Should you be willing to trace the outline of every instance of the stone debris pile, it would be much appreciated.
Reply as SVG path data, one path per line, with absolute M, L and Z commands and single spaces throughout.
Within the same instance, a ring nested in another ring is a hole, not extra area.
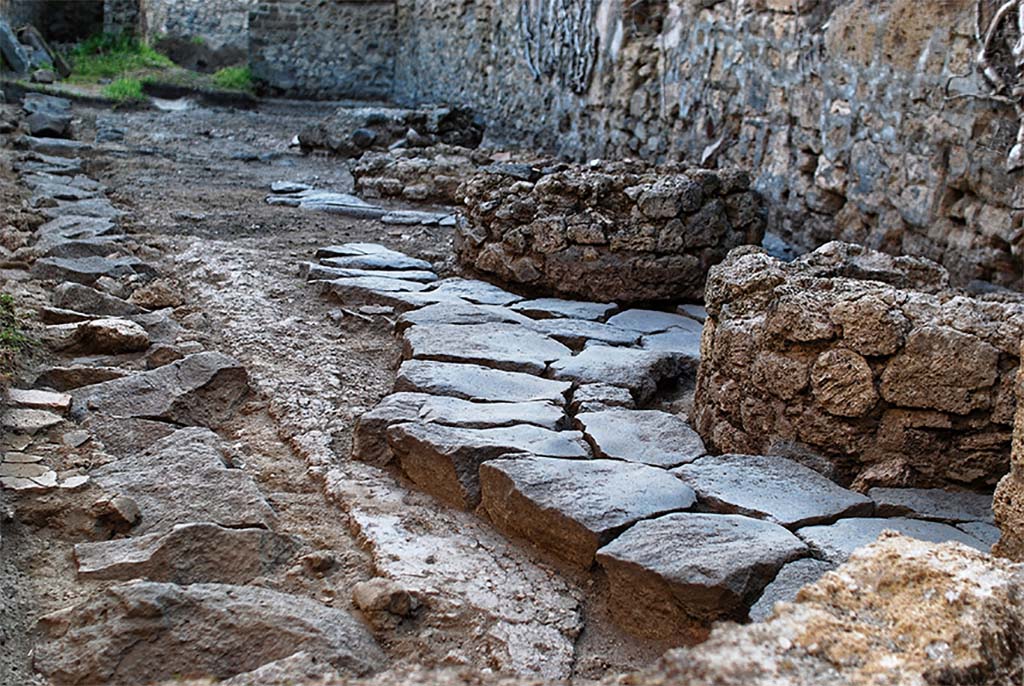
M 751 189 L 749 175 L 739 170 L 715 171 L 672 165 L 657 167 L 631 162 L 595 162 L 585 165 L 555 167 L 541 171 L 504 164 L 469 177 L 458 192 L 465 207 L 465 221 L 456 230 L 456 251 L 462 265 L 503 281 L 561 297 L 628 302 L 696 300 L 701 298 L 708 270 L 736 246 L 762 243 L 765 225 L 765 207 L 762 198 Z
M 404 349 L 393 392 L 357 421 L 352 457 L 380 466 L 393 465 L 420 488 L 455 508 L 478 511 L 509 537 L 525 541 L 564 564 L 586 571 L 596 565 L 607 572 L 614 615 L 625 628 L 640 635 L 682 641 L 701 640 L 714 620 L 764 616 L 776 600 L 790 600 L 799 587 L 844 561 L 856 549 L 890 528 L 930 541 L 959 541 L 986 550 L 998 536 L 990 515 L 990 496 L 934 490 L 891 489 L 868 496 L 847 489 L 805 465 L 783 457 L 744 454 L 708 455 L 703 440 L 682 416 L 656 408 L 661 388 L 692 383 L 701 357 L 702 308 L 689 306 L 670 311 L 623 309 L 612 303 L 525 298 L 486 282 L 457 278 L 419 279 L 432 265 L 380 245 L 362 243 L 325 247 L 302 270 L 309 280 L 349 307 L 382 306 L 394 311 Z M 365 274 L 335 278 L 330 269 L 364 268 Z
M 771 452 L 812 453 L 824 457 L 838 477 L 868 486 L 994 485 L 1007 470 L 1015 405 L 1014 382 L 1020 362 L 1020 342 L 1024 335 L 1024 300 L 1007 293 L 972 297 L 949 289 L 945 269 L 923 258 L 893 257 L 848 244 L 830 243 L 788 265 L 755 249 L 739 249 L 711 272 L 706 291 L 708 316 L 694 410 L 696 427 L 716 452 L 759 453 Z

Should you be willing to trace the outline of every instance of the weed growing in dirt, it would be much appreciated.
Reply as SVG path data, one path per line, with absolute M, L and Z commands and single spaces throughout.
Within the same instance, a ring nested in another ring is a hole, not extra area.
M 13 370 L 18 353 L 28 346 L 29 340 L 22 331 L 17 319 L 13 295 L 5 293 L 0 293 L 0 385 L 4 385 Z
M 143 85 L 141 80 L 136 78 L 121 78 L 111 83 L 103 89 L 103 94 L 107 97 L 113 100 L 118 104 L 130 104 L 145 101 L 146 97 L 143 93 Z
M 222 68 L 213 75 L 213 82 L 217 87 L 228 90 L 236 90 L 250 92 L 253 90 L 253 80 L 251 71 L 248 66 L 235 66 Z
M 103 78 L 119 77 L 128 72 L 150 68 L 169 68 L 175 66 L 171 60 L 157 52 L 147 44 L 127 35 L 100 34 L 87 39 L 75 47 L 70 55 L 74 70 L 69 80 L 78 83 L 91 83 Z

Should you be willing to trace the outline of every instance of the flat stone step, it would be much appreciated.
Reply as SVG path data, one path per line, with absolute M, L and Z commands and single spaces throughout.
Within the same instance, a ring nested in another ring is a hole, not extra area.
M 140 307 L 130 302 L 79 283 L 63 283 L 55 288 L 51 297 L 53 305 L 60 308 L 102 316 L 125 317 L 141 314 L 145 311 Z
M 62 416 L 53 412 L 42 409 L 20 408 L 7 408 L 0 417 L 0 425 L 4 429 L 15 433 L 33 435 L 60 425 L 64 420 Z
M 597 561 L 608 573 L 613 613 L 624 627 L 638 635 L 683 641 L 705 635 L 708 623 L 722 619 L 744 619 L 749 608 L 783 565 L 807 554 L 807 548 L 798 538 L 781 526 L 765 521 L 734 515 L 679 513 L 639 522 L 597 553 Z
M 702 333 L 689 330 L 675 328 L 668 331 L 644 336 L 641 340 L 641 347 L 646 350 L 673 353 L 694 368 L 700 363 Z
M 438 281 L 433 291 L 437 293 L 455 296 L 467 301 L 484 305 L 491 305 L 508 306 L 523 299 L 521 297 L 484 281 L 465 279 L 455 277 Z
M 843 488 L 813 470 L 786 458 L 769 456 L 723 455 L 703 457 L 672 472 L 693 488 L 704 506 L 719 513 L 738 514 L 769 520 L 791 529 L 830 522 L 845 517 L 870 516 L 875 508 L 870 498 Z
M 485 462 L 480 469 L 482 504 L 495 526 L 507 535 L 520 537 L 574 565 L 587 568 L 593 564 L 596 551 L 636 521 L 667 513 L 689 509 L 695 502 L 694 492 L 662 469 L 610 460 L 578 460 L 536 457 Z
M 393 457 L 386 438 L 387 428 L 395 424 L 416 421 L 465 428 L 494 428 L 527 424 L 551 430 L 559 430 L 568 421 L 563 408 L 547 402 L 494 403 L 472 402 L 458 398 L 417 393 L 395 393 L 383 399 L 376 407 L 359 418 L 354 429 L 352 454 L 355 459 L 378 465 L 388 464 Z
M 506 307 L 476 304 L 458 299 L 428 305 L 400 316 L 395 328 L 400 332 L 414 325 L 436 325 L 440 324 L 463 325 L 475 325 L 491 323 L 504 323 L 524 325 L 533 325 L 533 320 Z
M 325 266 L 306 262 L 300 269 L 300 275 L 309 280 L 331 280 L 347 278 L 376 278 L 429 283 L 438 280 L 437 275 L 430 271 L 416 270 L 374 270 L 341 268 Z
M 604 321 L 618 310 L 618 306 L 613 303 L 602 303 L 566 300 L 555 298 L 539 298 L 541 299 L 526 300 L 513 304 L 512 309 L 535 319 L 564 318 L 597 321 Z
M 35 380 L 36 385 L 48 387 L 63 391 L 68 391 L 125 377 L 130 374 L 126 370 L 117 367 L 97 366 L 85 364 L 71 364 L 73 365 L 51 367 L 42 373 Z
M 626 388 L 632 391 L 638 402 L 646 402 L 654 395 L 660 382 L 679 377 L 686 369 L 673 353 L 591 344 L 577 355 L 562 358 L 551 363 L 552 376 L 556 379 L 570 381 L 580 384 L 605 383 Z
M 771 583 L 767 586 L 759 599 L 750 609 L 749 616 L 752 621 L 758 622 L 767 620 L 772 614 L 776 603 L 783 602 L 793 602 L 800 590 L 805 586 L 817 582 L 826 572 L 834 570 L 836 566 L 831 563 L 811 558 L 805 558 L 786 564 Z
M 631 409 L 635 408 L 635 402 L 632 395 L 627 389 L 607 384 L 587 384 L 577 387 L 573 392 L 569 409 L 575 414 L 593 413 L 618 408 Z
M 877 504 L 879 516 L 911 516 L 917 518 L 950 523 L 969 522 L 984 522 L 990 524 L 994 523 L 991 494 L 961 491 L 949 491 L 941 489 L 891 488 L 871 488 L 868 494 Z
M 390 249 L 383 245 L 375 243 L 371 243 L 353 242 L 339 245 L 327 246 L 321 248 L 317 250 L 315 255 L 317 259 L 333 257 L 360 256 L 375 254 L 388 254 L 400 256 L 405 256 L 403 253 Z
M 576 350 L 582 349 L 585 345 L 592 341 L 614 346 L 628 346 L 636 344 L 639 340 L 638 333 L 594 321 L 580 319 L 560 318 L 534 320 L 529 326 L 534 330 L 544 334 Z
M 346 269 L 381 270 L 398 271 L 406 270 L 433 271 L 433 266 L 428 262 L 393 251 L 370 253 L 371 254 L 330 257 L 321 258 L 322 264 L 328 267 Z
M 50 279 L 60 281 L 70 281 L 90 285 L 104 275 L 115 279 L 138 273 L 152 272 L 152 269 L 136 258 L 129 257 L 115 258 L 94 256 L 77 258 L 58 258 L 54 257 L 42 258 L 35 262 L 31 271 L 37 279 Z
M 8 402 L 13 405 L 21 407 L 46 410 L 63 415 L 69 410 L 72 398 L 67 394 L 34 389 L 12 389 L 7 390 Z
M 395 391 L 418 392 L 450 396 L 480 402 L 518 402 L 543 401 L 558 405 L 564 405 L 571 387 L 570 383 L 545 379 L 531 375 L 487 368 L 479 365 L 411 360 L 403 363 L 398 372 L 395 387 Z
M 701 323 L 692 318 L 678 314 L 652 310 L 636 309 L 629 309 L 612 317 L 607 321 L 611 325 L 640 332 L 646 334 L 654 334 L 676 329 L 688 330 L 699 334 L 702 329 Z
M 120 233 L 119 227 L 109 219 L 71 215 L 57 218 L 49 221 L 40 226 L 36 231 L 37 235 L 40 239 L 51 239 L 55 238 L 68 239 L 81 239 L 115 235 Z
M 548 337 L 516 324 L 496 323 L 474 325 L 436 325 L 414 326 L 404 332 L 403 354 L 405 359 L 413 359 L 476 364 L 490 368 L 539 375 L 544 373 L 549 362 L 570 354 L 569 348 Z
M 655 410 L 636 410 L 622 409 L 580 414 L 575 418 L 597 456 L 667 468 L 675 467 L 693 461 L 707 453 L 703 441 L 687 422 L 675 415 Z
M 513 454 L 587 459 L 590 455 L 580 433 L 568 431 L 556 432 L 534 426 L 524 425 L 503 428 L 469 429 L 418 423 L 392 425 L 387 431 L 388 443 L 408 477 L 422 489 L 452 506 L 463 509 L 474 509 L 480 501 L 479 467 L 485 461 Z
M 961 530 L 946 524 L 906 518 L 851 518 L 840 520 L 834 524 L 807 527 L 797 530 L 797 535 L 811 546 L 821 558 L 837 564 L 843 564 L 856 549 L 874 542 L 883 531 L 892 530 L 919 540 L 938 543 L 955 541 L 984 552 L 989 552 L 989 546 Z
M 124 216 L 125 212 L 116 208 L 108 199 L 102 197 L 79 200 L 59 201 L 56 207 L 41 208 L 41 214 L 48 219 L 53 219 L 64 216 L 80 216 L 114 220 Z

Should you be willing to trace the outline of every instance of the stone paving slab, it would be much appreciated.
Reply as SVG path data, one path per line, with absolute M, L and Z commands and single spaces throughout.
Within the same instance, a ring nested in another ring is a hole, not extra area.
M 567 421 L 563 408 L 547 402 L 494 403 L 472 402 L 458 398 L 417 393 L 395 393 L 386 397 L 372 410 L 360 416 L 354 429 L 352 456 L 360 461 L 381 465 L 389 463 L 393 457 L 386 438 L 386 430 L 394 424 L 417 421 L 466 428 L 492 428 L 528 424 L 551 430 L 560 430 Z
M 41 409 L 21 408 L 6 408 L 0 418 L 0 425 L 4 430 L 16 433 L 32 435 L 60 425 L 64 420 L 62 416 L 53 412 Z
M 512 309 L 536 319 L 562 318 L 588 320 L 602 322 L 619 310 L 617 304 L 566 300 L 555 298 L 542 298 L 538 299 L 521 301 L 512 305 Z
M 580 433 L 569 431 L 556 432 L 529 425 L 483 429 L 470 429 L 418 423 L 392 425 L 387 432 L 389 446 L 398 459 L 404 471 L 420 488 L 452 506 L 464 509 L 474 509 L 480 501 L 479 467 L 484 462 L 510 454 L 529 454 L 542 456 L 586 459 L 591 456 Z
M 119 227 L 113 222 L 108 219 L 91 217 L 75 216 L 63 216 L 44 223 L 36 231 L 37 236 L 41 239 L 56 237 L 64 239 L 73 239 L 90 238 L 114 235 L 120 233 Z
M 395 391 L 418 392 L 449 396 L 480 402 L 516 402 L 545 401 L 557 405 L 564 405 L 571 387 L 570 383 L 540 378 L 532 375 L 492 369 L 477 365 L 411 360 L 403 363 L 399 369 L 395 385 Z
M 540 375 L 544 373 L 548 363 L 572 353 L 569 348 L 548 337 L 516 324 L 490 323 L 475 325 L 434 325 L 414 326 L 404 332 L 403 355 L 405 359 L 413 359 L 476 364 L 496 369 Z
M 398 271 L 404 270 L 433 271 L 433 266 L 428 262 L 392 251 L 365 254 L 322 258 L 321 261 L 324 266 L 343 269 L 383 270 Z
M 655 410 L 640 410 L 618 409 L 577 415 L 576 420 L 597 456 L 666 468 L 675 467 L 693 461 L 707 453 L 701 438 L 686 421 L 675 415 Z
M 64 216 L 80 216 L 114 220 L 124 216 L 125 212 L 114 207 L 112 203 L 104 197 L 67 201 L 58 201 L 57 207 L 47 207 L 40 210 L 42 215 L 48 219 L 53 219 Z
M 696 491 L 703 506 L 717 512 L 744 515 L 769 520 L 791 529 L 834 521 L 843 517 L 871 516 L 875 506 L 870 498 L 843 488 L 816 472 L 789 459 L 770 456 L 722 455 L 704 457 L 672 471 Z
M 524 325 L 533 325 L 533 320 L 506 307 L 476 304 L 458 299 L 433 304 L 402 314 L 399 318 L 395 328 L 401 332 L 414 325 L 458 324 L 469 325 L 492 323 L 506 323 Z
M 884 530 L 893 530 L 910 537 L 925 541 L 938 543 L 955 541 L 984 552 L 988 552 L 989 547 L 982 542 L 957 528 L 946 524 L 905 518 L 852 518 L 840 520 L 834 524 L 807 527 L 797 530 L 797 535 L 806 542 L 824 559 L 837 564 L 843 564 L 856 549 L 874 542 Z
M 720 619 L 742 619 L 764 588 L 784 565 L 807 554 L 807 547 L 794 535 L 782 527 L 766 521 L 734 515 L 679 513 L 639 522 L 597 553 L 597 560 L 608 574 L 613 611 L 618 621 L 633 632 L 649 637 L 682 639 L 699 631 L 708 622 Z
M 332 294 L 347 306 L 358 306 L 371 305 L 388 306 L 402 312 L 442 302 L 458 301 L 465 302 L 454 296 L 436 293 L 424 290 L 425 284 L 408 281 L 385 279 L 381 287 L 377 287 L 375 279 L 339 279 L 320 283 L 323 292 Z M 404 290 L 397 289 L 395 284 L 409 284 Z
M 112 258 L 93 256 L 78 258 L 41 258 L 34 263 L 31 272 L 38 279 L 50 279 L 60 281 L 71 281 L 88 285 L 105 276 L 117 279 L 137 273 L 143 273 L 152 270 L 135 257 Z
M 676 328 L 698 333 L 703 329 L 701 323 L 692 318 L 678 314 L 652 310 L 636 309 L 629 309 L 610 318 L 607 323 L 621 328 L 633 330 L 646 334 L 652 334 L 664 332 Z
M 570 411 L 577 414 L 597 412 L 617 408 L 631 409 L 635 408 L 635 402 L 632 395 L 627 389 L 606 384 L 597 383 L 580 385 L 573 392 L 570 404 Z
M 12 388 L 7 391 L 8 402 L 13 405 L 28 408 L 46 410 L 60 414 L 66 413 L 70 408 L 72 397 L 65 393 L 57 393 L 35 389 L 16 389 Z
M 51 298 L 52 303 L 57 307 L 96 315 L 122 317 L 140 314 L 144 312 L 142 308 L 130 302 L 82 284 L 69 282 L 58 285 L 53 291 Z
M 695 370 L 700 361 L 702 333 L 693 331 L 675 328 L 661 333 L 646 335 L 641 339 L 641 347 L 646 350 L 666 352 L 675 354 Z
M 390 254 L 388 255 L 407 257 L 404 253 L 392 250 L 383 245 L 375 243 L 362 243 L 357 242 L 338 245 L 326 246 L 316 250 L 315 257 L 319 259 L 333 257 L 362 256 L 376 254 Z
M 428 283 L 438 280 L 437 275 L 430 271 L 420 270 L 375 270 L 331 267 L 312 263 L 304 263 L 300 268 L 300 275 L 310 281 L 319 280 L 329 280 L 353 278 L 377 278 Z
M 1002 534 L 999 528 L 992 524 L 981 522 L 964 522 L 954 525 L 959 529 L 971 536 L 977 539 L 982 543 L 990 548 L 1000 541 Z
M 614 346 L 628 346 L 636 344 L 639 339 L 637 333 L 598 322 L 588 320 L 564 318 L 553 318 L 533 321 L 529 326 L 535 330 L 549 336 L 574 349 L 581 349 L 588 343 L 592 341 Z
M 553 378 L 571 381 L 579 384 L 606 383 L 627 388 L 633 393 L 638 402 L 645 402 L 654 395 L 660 382 L 679 377 L 685 368 L 673 353 L 591 344 L 577 355 L 556 360 L 550 366 Z
M 827 572 L 836 568 L 835 564 L 811 558 L 805 558 L 786 564 L 771 583 L 766 587 L 760 598 L 751 608 L 749 614 L 751 621 L 759 622 L 767 620 L 772 614 L 776 603 L 783 602 L 791 602 L 795 599 L 798 592 L 805 586 L 816 582 Z
M 994 520 L 992 508 L 992 496 L 988 494 L 962 491 L 949 491 L 940 489 L 890 488 L 871 488 L 867 494 L 877 503 L 879 516 L 910 516 L 921 519 L 951 523 L 976 521 L 992 524 Z
M 496 527 L 508 535 L 520 537 L 574 565 L 587 568 L 593 563 L 596 552 L 627 527 L 642 519 L 690 508 L 695 502 L 693 491 L 661 469 L 610 460 L 581 460 L 530 457 L 485 462 L 480 469 L 482 504 Z
M 487 282 L 476 280 L 454 277 L 439 281 L 433 290 L 437 293 L 452 295 L 477 304 L 507 306 L 522 300 L 520 296 L 516 295 Z

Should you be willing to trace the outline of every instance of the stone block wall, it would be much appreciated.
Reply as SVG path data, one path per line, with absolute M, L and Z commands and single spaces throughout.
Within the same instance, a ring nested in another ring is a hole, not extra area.
M 152 39 L 165 37 L 203 40 L 212 50 L 235 50 L 244 60 L 249 44 L 249 14 L 256 4 L 256 0 L 140 0 L 141 20 L 147 36 Z
M 464 200 L 466 218 L 456 232 L 455 248 L 461 262 L 468 267 L 543 294 L 620 303 L 701 298 L 708 269 L 739 244 L 760 244 L 764 229 L 763 199 L 749 189 L 750 177 L 742 171 L 691 170 L 677 165 L 655 168 L 639 163 L 622 162 L 605 164 L 563 165 L 545 170 L 500 165 L 471 177 L 457 192 Z
M 357 98 L 380 99 L 391 95 L 396 43 L 395 4 L 393 0 L 371 1 L 259 0 L 250 15 L 250 63 L 254 77 L 272 91 L 313 98 Z
M 714 453 L 786 454 L 819 460 L 817 467 L 832 471 L 840 481 L 889 486 L 994 485 L 1009 469 L 1011 430 L 1015 409 L 1014 384 L 1020 361 L 1020 342 L 1024 334 L 1024 298 L 971 298 L 947 288 L 947 273 L 936 264 L 916 258 L 895 258 L 848 244 L 832 243 L 788 265 L 754 249 L 738 249 L 710 273 L 707 289 L 707 311 L 694 409 L 695 426 Z

